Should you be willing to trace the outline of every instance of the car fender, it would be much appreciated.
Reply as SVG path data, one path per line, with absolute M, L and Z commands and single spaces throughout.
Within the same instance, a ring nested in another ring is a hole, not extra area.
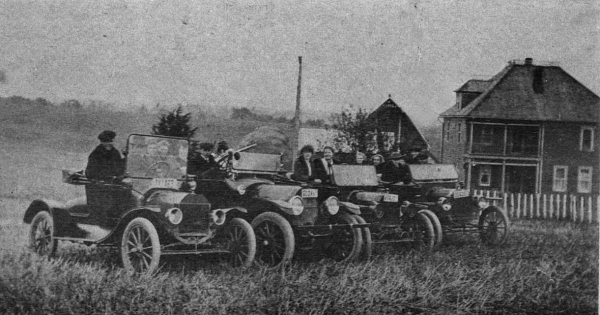
M 285 201 L 281 200 L 263 200 L 266 202 L 272 205 L 281 211 L 291 216 L 296 216 L 293 212 L 293 208 L 291 204 Z
M 353 203 L 349 202 L 344 202 L 340 201 L 340 208 L 352 214 L 360 215 L 361 214 L 360 207 L 357 205 Z
M 56 212 L 64 211 L 65 205 L 64 203 L 58 201 L 46 199 L 37 199 L 32 202 L 26 210 L 23 218 L 23 222 L 27 224 L 31 223 L 35 215 L 39 212 L 44 210 L 50 212 L 54 217 Z
M 122 215 L 117 223 L 110 233 L 104 238 L 97 243 L 108 243 L 119 237 L 120 234 L 125 228 L 128 223 L 135 218 L 139 217 L 143 217 L 151 221 L 159 232 L 163 228 L 158 217 L 161 211 L 159 207 L 141 207 L 132 209 L 126 212 Z

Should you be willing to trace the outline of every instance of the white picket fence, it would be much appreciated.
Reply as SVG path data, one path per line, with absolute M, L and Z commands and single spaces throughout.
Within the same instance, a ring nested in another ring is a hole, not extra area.
M 514 218 L 549 219 L 564 220 L 576 222 L 599 223 L 600 195 L 580 194 L 561 194 L 557 193 L 547 194 L 542 194 L 504 193 L 496 191 L 482 190 L 473 190 L 473 196 L 488 198 L 492 204 L 503 208 L 509 217 Z

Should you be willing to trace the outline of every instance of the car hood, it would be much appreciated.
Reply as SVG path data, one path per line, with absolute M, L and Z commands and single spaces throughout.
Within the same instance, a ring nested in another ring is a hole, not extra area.
M 297 192 L 303 187 L 291 185 L 261 185 L 256 188 L 256 196 L 260 198 L 271 200 L 280 200 L 287 201 L 297 194 Z

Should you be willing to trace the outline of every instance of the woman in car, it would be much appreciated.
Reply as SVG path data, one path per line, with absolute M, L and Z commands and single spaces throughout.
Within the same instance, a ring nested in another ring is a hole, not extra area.
M 316 159 L 314 163 L 315 168 L 316 178 L 320 179 L 324 183 L 330 183 L 332 176 L 333 172 L 332 165 L 336 164 L 333 159 L 334 154 L 334 150 L 331 146 L 327 146 L 323 148 L 323 159 Z
M 380 177 L 384 170 L 384 163 L 385 161 L 382 155 L 378 154 L 376 154 L 372 156 L 371 160 L 371 164 L 375 166 L 376 172 L 376 174 Z
M 301 148 L 299 156 L 294 163 L 294 173 L 290 176 L 293 180 L 306 182 L 313 181 L 316 183 L 321 183 L 320 179 L 316 178 L 316 175 L 312 159 L 312 157 L 314 154 L 314 148 L 310 145 L 306 145 Z
M 365 154 L 359 151 L 357 151 L 355 157 L 354 164 L 359 165 L 363 165 L 364 161 L 365 163 L 366 158 Z

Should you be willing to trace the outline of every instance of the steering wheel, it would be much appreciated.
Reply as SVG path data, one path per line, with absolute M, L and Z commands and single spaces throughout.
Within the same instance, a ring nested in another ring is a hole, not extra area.
M 145 175 L 145 177 L 153 177 L 164 178 L 170 171 L 171 167 L 168 162 L 162 161 L 160 161 L 153 164 L 147 168 Z

